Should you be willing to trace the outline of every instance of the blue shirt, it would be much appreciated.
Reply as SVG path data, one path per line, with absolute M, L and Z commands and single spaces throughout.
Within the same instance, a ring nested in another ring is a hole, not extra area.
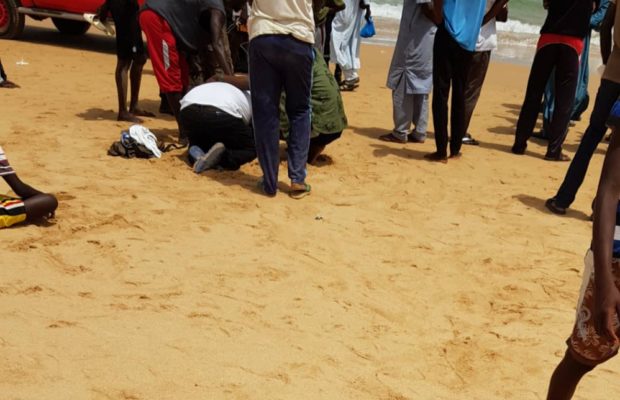
M 461 47 L 471 52 L 475 51 L 476 45 L 481 27 L 482 22 L 484 18 L 486 5 L 486 0 L 444 0 L 443 14 L 445 28 L 449 33 Z

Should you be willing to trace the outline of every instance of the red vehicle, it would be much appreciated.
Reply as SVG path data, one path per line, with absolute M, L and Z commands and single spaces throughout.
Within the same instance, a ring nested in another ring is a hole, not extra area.
M 86 13 L 95 13 L 98 8 L 103 4 L 104 0 L 0 0 L 0 38 L 6 38 L 10 39 L 17 38 L 22 32 L 24 28 L 26 16 L 39 20 L 47 18 L 51 18 L 53 23 L 60 32 L 75 35 L 80 35 L 86 33 L 90 27 L 90 23 L 85 20 L 83 14 Z

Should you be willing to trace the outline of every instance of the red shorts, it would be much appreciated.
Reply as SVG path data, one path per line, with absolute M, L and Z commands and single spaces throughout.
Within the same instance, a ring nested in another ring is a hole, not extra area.
M 167 21 L 153 11 L 148 9 L 141 12 L 139 18 L 140 25 L 146 36 L 147 40 L 147 46 L 154 72 L 160 88 L 161 92 L 165 93 L 176 92 L 182 92 L 189 86 L 189 69 L 185 57 L 181 56 L 177 48 L 175 37 Z

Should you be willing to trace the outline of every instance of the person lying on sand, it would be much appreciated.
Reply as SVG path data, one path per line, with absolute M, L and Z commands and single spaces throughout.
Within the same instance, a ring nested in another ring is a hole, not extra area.
M 0 175 L 19 198 L 0 195 L 0 228 L 6 228 L 22 222 L 33 222 L 45 218 L 52 218 L 58 205 L 56 198 L 52 195 L 43 193 L 35 189 L 21 181 L 9 163 L 1 146 L 0 149 Z
M 556 368 L 551 379 L 548 395 L 548 400 L 564 400 L 571 399 L 581 378 L 593 369 L 616 355 L 620 346 L 620 239 L 620 160 L 620 137 L 617 133 L 620 126 L 620 102 L 616 102 L 608 123 L 613 128 L 612 138 L 605 159 L 594 206 L 592 243 L 585 260 L 586 264 L 580 298 L 577 310 L 577 320 L 572 334 L 567 341 L 568 348 L 564 357 Z
M 19 85 L 16 84 L 8 80 L 7 76 L 0 60 L 0 88 L 19 88 Z
M 105 0 L 98 12 L 98 17 L 103 23 L 107 19 L 109 12 L 112 16 L 116 31 L 116 42 L 117 62 L 115 74 L 115 78 L 117 89 L 119 110 L 117 120 L 137 123 L 143 123 L 139 116 L 154 117 L 154 114 L 140 110 L 138 106 L 138 102 L 143 68 L 147 60 L 145 48 L 140 27 L 138 21 L 138 12 L 139 6 L 137 0 Z M 131 79 L 131 99 L 127 110 L 128 80 Z

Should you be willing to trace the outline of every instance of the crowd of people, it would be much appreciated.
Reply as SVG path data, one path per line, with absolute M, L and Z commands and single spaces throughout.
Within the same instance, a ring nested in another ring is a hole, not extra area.
M 353 91 L 360 86 L 360 29 L 371 13 L 369 0 L 105 0 L 97 16 L 102 22 L 111 16 L 116 26 L 117 62 L 115 77 L 118 94 L 118 119 L 135 123 L 152 114 L 138 107 L 143 66 L 150 57 L 162 100 L 162 108 L 176 117 L 180 144 L 188 147 L 188 160 L 196 174 L 214 168 L 235 170 L 257 158 L 263 173 L 258 188 L 267 196 L 277 195 L 281 140 L 286 140 L 291 197 L 299 199 L 311 194 L 306 165 L 316 163 L 327 145 L 340 138 L 348 123 L 340 91 Z M 509 0 L 404 0 L 397 41 L 386 84 L 392 91 L 394 129 L 378 139 L 396 143 L 423 143 L 427 137 L 429 113 L 433 115 L 436 150 L 426 156 L 427 160 L 444 163 L 460 157 L 463 144 L 479 144 L 468 131 L 488 70 L 492 52 L 497 48 L 496 21 L 506 21 Z M 620 119 L 620 10 L 613 0 L 543 0 L 547 16 L 540 35 L 516 129 L 512 153 L 524 154 L 542 108 L 544 129 L 538 135 L 548 140 L 545 161 L 571 161 L 562 149 L 571 121 L 579 119 L 588 106 L 588 54 L 592 29 L 600 31 L 602 56 L 606 66 L 586 131 L 558 193 L 545 204 L 555 214 L 565 214 L 584 178 L 592 155 L 610 125 L 616 133 Z M 565 356 L 552 377 L 548 399 L 571 399 L 581 376 L 616 354 L 620 345 L 620 262 L 618 215 L 620 211 L 620 140 L 612 135 L 594 208 L 594 233 L 578 309 L 578 319 Z M 57 207 L 56 199 L 21 182 L 0 147 L 0 174 L 20 198 L 0 197 L 0 227 L 51 216 Z M 7 77 L 0 62 L 0 87 L 17 87 Z M 333 74 L 329 67 L 330 61 L 337 66 Z

